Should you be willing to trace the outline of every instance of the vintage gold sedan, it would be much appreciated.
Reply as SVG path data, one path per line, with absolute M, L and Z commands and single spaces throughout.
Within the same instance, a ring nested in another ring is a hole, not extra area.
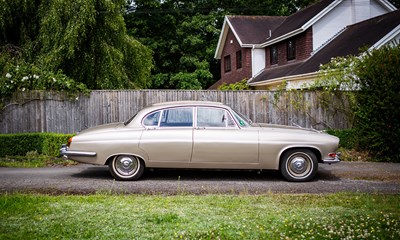
M 279 170 L 287 181 L 308 181 L 313 179 L 318 169 L 318 163 L 336 163 L 340 161 L 337 151 L 339 141 L 337 137 L 319 131 L 294 127 L 252 123 L 247 118 L 221 103 L 213 102 L 187 101 L 183 102 L 171 102 L 154 104 L 143 109 L 126 122 L 102 125 L 84 130 L 69 140 L 67 145 L 63 145 L 60 150 L 62 156 L 79 162 L 100 165 L 108 165 L 112 176 L 118 180 L 138 180 L 142 175 L 145 168 L 228 169 Z

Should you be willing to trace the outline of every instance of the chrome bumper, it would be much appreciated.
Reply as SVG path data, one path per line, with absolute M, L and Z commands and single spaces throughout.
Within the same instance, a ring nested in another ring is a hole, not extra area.
M 60 149 L 60 154 L 64 159 L 68 159 L 68 157 L 72 156 L 72 157 L 76 156 L 77 157 L 94 157 L 98 154 L 96 152 L 82 151 L 73 151 L 69 150 L 68 146 L 64 144 L 63 144 L 61 148 Z
M 328 158 L 322 159 L 322 163 L 326 164 L 330 164 L 339 163 L 341 161 L 340 158 L 340 152 L 338 152 L 334 158 Z

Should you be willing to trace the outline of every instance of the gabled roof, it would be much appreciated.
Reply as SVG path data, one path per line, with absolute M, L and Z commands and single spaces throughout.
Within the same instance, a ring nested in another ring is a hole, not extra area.
M 303 9 L 289 16 L 273 33 L 270 39 L 259 46 L 265 47 L 273 44 L 282 40 L 287 39 L 307 30 L 310 27 L 337 6 L 345 0 L 322 0 Z M 395 11 L 396 9 L 391 3 L 386 0 L 376 0 L 380 5 L 390 11 Z
M 242 47 L 253 47 L 254 44 L 259 48 L 265 47 L 294 36 L 305 31 L 324 16 L 341 3 L 347 0 L 322 0 L 303 9 L 287 17 L 259 16 L 255 17 L 247 16 L 226 16 L 224 22 L 214 57 L 217 59 L 221 58 L 222 51 L 225 43 L 229 28 L 232 30 L 235 36 Z M 386 0 L 376 0 L 380 5 L 390 11 L 395 11 L 396 9 L 391 3 Z
M 333 7 L 340 3 L 343 0 L 323 0 L 307 7 L 287 17 L 285 21 L 274 31 L 271 37 L 268 41 L 271 41 L 275 39 L 297 31 L 305 31 L 311 25 L 311 22 L 315 22 L 317 18 L 319 18 L 325 14 L 325 13 L 330 11 Z
M 237 40 L 242 47 L 250 47 L 255 44 L 260 44 L 266 41 L 269 36 L 270 32 L 269 30 L 273 31 L 285 20 L 286 16 L 225 16 L 224 22 L 215 55 L 215 58 L 220 59 L 223 48 L 226 41 L 227 34 L 230 28 Z
M 348 26 L 325 46 L 305 61 L 273 68 L 265 69 L 252 79 L 248 80 L 250 85 L 257 85 L 257 83 L 264 82 L 273 81 L 274 79 L 300 75 L 315 72 L 319 70 L 320 64 L 326 64 L 334 57 L 340 56 L 355 55 L 359 54 L 360 48 L 373 46 L 381 42 L 382 39 L 386 39 L 386 42 L 390 41 L 389 35 L 393 37 L 400 34 L 400 9 L 362 22 Z
M 228 19 L 234 31 L 237 35 L 242 45 L 251 44 L 259 44 L 264 42 L 271 36 L 269 35 L 287 18 L 283 16 L 228 16 Z M 269 31 L 271 29 L 271 33 Z

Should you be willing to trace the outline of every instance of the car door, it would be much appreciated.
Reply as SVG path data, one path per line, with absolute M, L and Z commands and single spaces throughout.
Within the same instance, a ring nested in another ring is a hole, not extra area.
M 212 107 L 196 107 L 196 127 L 193 134 L 193 151 L 191 165 L 198 167 L 239 168 L 243 167 L 246 165 L 258 164 L 258 131 L 253 130 L 250 128 L 239 128 L 228 111 L 224 108 Z
M 179 107 L 160 110 L 149 114 L 145 116 L 142 122 L 146 129 L 143 131 L 139 145 L 139 147 L 147 153 L 150 166 L 155 167 L 185 167 L 191 158 L 192 150 L 193 124 L 193 107 Z

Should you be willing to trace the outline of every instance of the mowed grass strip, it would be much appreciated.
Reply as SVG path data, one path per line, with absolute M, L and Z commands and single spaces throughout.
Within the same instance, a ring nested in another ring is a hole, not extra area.
M 0 239 L 163 239 L 326 239 L 400 239 L 400 196 L 350 193 L 314 195 L 271 194 L 257 196 L 249 195 L 178 195 L 174 196 L 148 195 L 111 195 L 107 194 L 85 195 L 67 195 L 57 196 L 33 194 L 0 194 Z

